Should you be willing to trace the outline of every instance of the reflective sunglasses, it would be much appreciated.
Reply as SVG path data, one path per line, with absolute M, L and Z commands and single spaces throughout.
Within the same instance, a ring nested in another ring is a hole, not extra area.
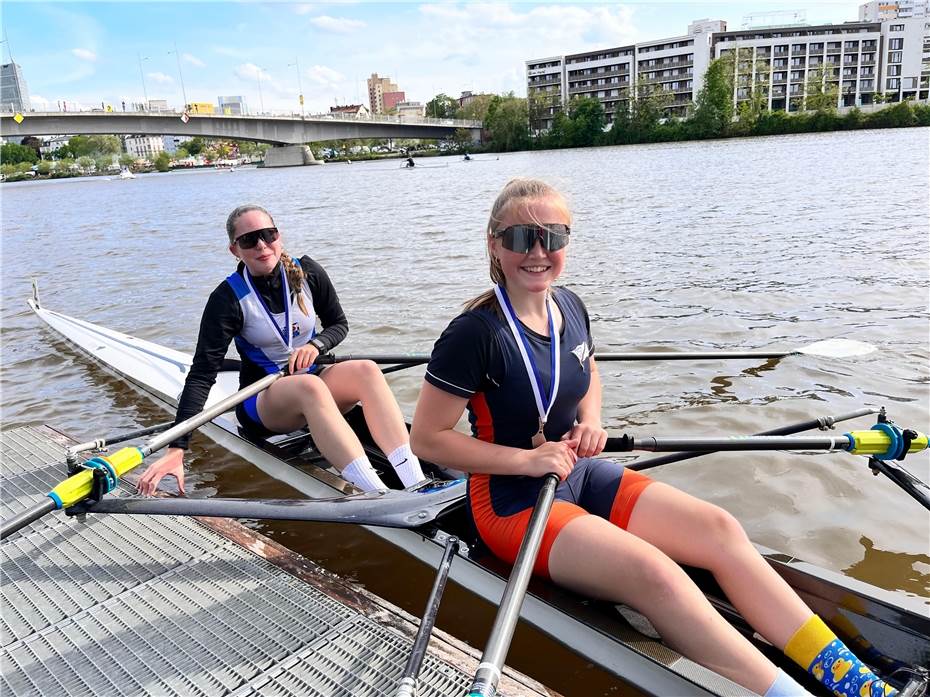
M 550 224 L 543 226 L 518 224 L 495 232 L 494 237 L 500 238 L 505 249 L 521 254 L 529 253 L 535 245 L 537 240 L 541 242 L 544 249 L 550 252 L 556 251 L 563 248 L 569 243 L 570 227 L 563 224 Z
M 251 249 L 257 246 L 259 239 L 269 245 L 279 238 L 279 231 L 275 226 L 254 230 L 237 237 L 234 241 L 241 249 Z

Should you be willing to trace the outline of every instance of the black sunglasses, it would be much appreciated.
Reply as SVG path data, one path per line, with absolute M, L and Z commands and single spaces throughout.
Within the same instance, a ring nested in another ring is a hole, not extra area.
M 544 226 L 518 224 L 508 227 L 502 230 L 495 231 L 494 236 L 501 239 L 504 248 L 517 253 L 524 254 L 529 253 L 535 245 L 537 240 L 541 242 L 544 249 L 551 252 L 564 248 L 569 243 L 570 227 L 563 224 L 548 224 Z
M 275 226 L 254 230 L 239 236 L 233 241 L 242 249 L 251 249 L 257 246 L 259 239 L 270 245 L 279 238 L 279 231 Z

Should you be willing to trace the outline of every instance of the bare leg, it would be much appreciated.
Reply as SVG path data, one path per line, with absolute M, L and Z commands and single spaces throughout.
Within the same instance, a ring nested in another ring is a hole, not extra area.
M 324 371 L 321 378 L 330 391 L 341 411 L 344 412 L 360 401 L 366 422 L 376 443 L 385 454 L 390 453 L 398 447 L 409 442 L 409 435 L 400 409 L 383 375 L 374 362 L 362 360 L 353 360 L 331 366 Z
M 340 471 L 348 464 L 364 454 L 361 443 L 344 418 L 328 387 L 321 378 L 313 375 L 297 375 L 282 377 L 259 395 L 257 405 L 260 418 L 268 429 L 280 432 L 287 432 L 307 425 L 317 447 L 326 459 Z
M 572 519 L 558 535 L 550 553 L 549 568 L 553 581 L 587 595 L 628 605 L 644 614 L 667 642 L 682 654 L 759 694 L 763 694 L 776 678 L 776 667 L 720 616 L 678 564 L 652 545 L 598 517 L 589 515 Z
M 779 649 L 783 649 L 793 635 L 813 614 L 795 592 L 771 567 L 754 548 L 738 521 L 722 509 L 657 481 L 645 489 L 636 504 L 627 528 L 629 532 L 656 546 L 675 561 L 711 571 L 728 598 L 752 627 Z

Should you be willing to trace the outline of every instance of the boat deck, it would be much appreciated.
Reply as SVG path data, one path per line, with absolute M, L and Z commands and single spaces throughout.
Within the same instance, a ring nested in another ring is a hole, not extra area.
M 354 586 L 232 520 L 157 516 L 90 516 L 84 524 L 55 511 L 3 541 L 0 635 L 0 693 L 18 695 L 301 695 L 358 697 L 393 695 L 407 659 L 416 629 L 416 620 L 388 602 Z M 36 503 L 65 476 L 64 453 L 72 440 L 48 427 L 10 429 L 0 434 L 0 518 L 5 519 Z M 420 697 L 444 697 L 466 692 L 480 652 L 436 629 L 420 675 Z M 504 695 L 556 695 L 534 681 L 508 669 L 500 687 Z M 128 487 L 111 495 L 127 496 Z

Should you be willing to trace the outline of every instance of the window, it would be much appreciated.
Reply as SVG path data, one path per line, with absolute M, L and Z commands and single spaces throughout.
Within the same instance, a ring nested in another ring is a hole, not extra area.
M 890 76 L 901 76 L 901 65 L 889 65 L 887 74 Z
M 889 29 L 893 32 L 904 31 L 904 24 L 893 24 L 895 25 L 890 25 Z
M 917 89 L 917 78 L 915 77 L 903 78 L 903 89 Z
M 891 90 L 895 90 L 899 89 L 900 83 L 900 78 L 891 78 L 886 80 L 886 89 Z
M 889 50 L 899 50 L 903 48 L 903 39 L 899 38 L 889 40 Z
M 888 63 L 901 63 L 902 59 L 902 51 L 895 51 L 893 52 L 889 52 L 888 57 Z
M 870 79 L 866 80 L 860 80 L 860 91 L 872 91 L 873 87 L 874 81 Z

